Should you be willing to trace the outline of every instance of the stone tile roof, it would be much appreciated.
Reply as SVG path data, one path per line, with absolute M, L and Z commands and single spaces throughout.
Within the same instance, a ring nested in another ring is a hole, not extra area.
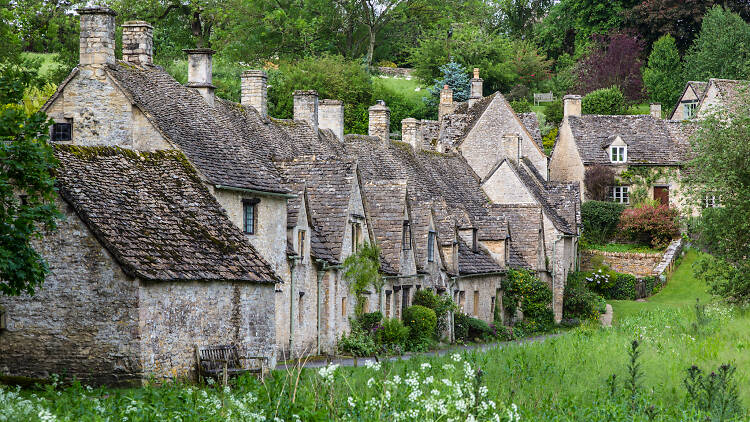
M 144 113 L 172 143 L 178 146 L 198 169 L 212 184 L 272 192 L 287 192 L 282 188 L 278 173 L 254 145 L 263 144 L 263 133 L 248 129 L 247 108 L 217 97 L 214 107 L 209 106 L 199 93 L 180 84 L 159 66 L 136 66 L 120 62 L 108 66 L 108 74 L 125 90 Z
M 466 275 L 481 274 L 506 271 L 505 269 L 495 262 L 488 252 L 484 250 L 480 247 L 476 252 L 460 238 L 458 240 L 458 256 L 459 275 Z
M 702 99 L 705 93 L 708 83 L 703 81 L 690 81 L 686 83 L 693 89 L 697 96 L 699 100 Z
M 363 191 L 366 209 L 370 218 L 368 222 L 375 237 L 376 242 L 381 250 L 381 268 L 384 273 L 394 275 L 400 273 L 400 260 L 402 249 L 404 213 L 406 209 L 406 200 L 407 184 L 405 180 L 381 180 L 379 181 L 370 181 L 364 184 Z
M 747 96 L 750 95 L 750 81 L 742 80 L 716 79 L 711 77 L 707 85 L 706 90 L 713 86 L 717 91 L 720 104 L 731 109 L 738 106 L 744 106 L 748 99 Z M 698 109 L 703 109 L 703 104 L 707 97 L 704 94 L 701 98 L 701 103 Z
M 354 162 L 341 160 L 335 157 L 303 156 L 291 161 L 276 160 L 275 162 L 283 176 L 288 188 L 299 194 L 304 193 L 311 218 L 311 226 L 315 228 L 318 244 L 313 251 L 317 258 L 325 259 L 332 263 L 340 263 L 343 237 L 347 227 L 349 204 L 353 185 L 356 180 L 356 168 Z
M 558 182 L 545 180 L 532 163 L 524 157 L 518 167 L 510 159 L 508 162 L 541 205 L 545 212 L 558 230 L 566 234 L 573 235 L 577 234 L 577 228 L 580 224 L 580 198 L 579 185 L 574 183 Z
M 415 247 L 415 259 L 418 272 L 424 270 L 424 264 L 427 260 L 427 248 L 429 232 L 429 227 L 431 212 L 431 204 L 427 202 L 419 202 L 411 200 L 409 202 L 410 217 L 412 221 L 411 226 L 413 240 Z
M 541 246 L 540 230 L 542 229 L 542 217 L 541 208 L 536 205 L 514 205 L 492 204 L 491 208 L 500 215 L 504 216 L 508 222 L 510 239 L 509 246 L 509 266 L 516 268 L 523 268 L 533 270 L 543 270 L 538 262 L 539 250 Z
M 120 264 L 125 272 L 132 276 L 154 281 L 213 280 L 244 281 L 262 283 L 274 283 L 280 281 L 269 266 L 249 243 L 237 227 L 233 225 L 220 205 L 209 192 L 185 157 L 179 151 L 136 152 L 115 147 L 89 147 L 57 145 L 54 152 L 60 163 L 57 173 L 57 186 L 61 195 L 73 208 L 98 239 Z
M 607 149 L 610 144 L 619 136 L 628 146 L 627 152 L 628 164 L 679 165 L 685 162 L 684 151 L 675 139 L 669 128 L 670 122 L 663 119 L 656 119 L 649 115 L 584 115 L 567 117 L 569 122 L 579 153 L 584 164 L 611 164 Z
M 538 147 L 543 150 L 543 144 L 541 131 L 539 125 L 539 121 L 536 113 L 532 112 L 522 113 L 517 114 L 518 117 L 527 130 Z
M 466 136 L 474 127 L 479 119 L 485 112 L 496 96 L 503 97 L 498 92 L 478 100 L 470 108 L 467 102 L 458 103 L 453 113 L 444 116 L 440 124 L 440 135 L 438 141 L 441 144 L 449 148 L 456 148 L 461 144 Z

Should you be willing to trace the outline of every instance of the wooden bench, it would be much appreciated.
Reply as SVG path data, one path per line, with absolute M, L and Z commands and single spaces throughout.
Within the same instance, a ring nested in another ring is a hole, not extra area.
M 228 378 L 237 376 L 246 373 L 251 373 L 258 374 L 262 379 L 265 375 L 265 370 L 268 365 L 268 356 L 240 356 L 236 345 L 197 346 L 196 344 L 195 349 L 197 365 L 197 371 L 198 381 L 202 382 L 204 378 L 212 378 L 222 382 L 226 385 Z M 242 360 L 253 360 L 257 362 L 257 366 L 247 368 L 241 364 Z
M 553 102 L 554 100 L 554 96 L 552 92 L 547 92 L 549 93 L 534 93 L 534 106 L 539 105 L 539 103 L 546 102 Z

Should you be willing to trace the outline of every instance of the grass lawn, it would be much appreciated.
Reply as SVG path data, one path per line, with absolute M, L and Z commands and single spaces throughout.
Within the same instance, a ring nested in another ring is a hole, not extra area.
M 41 65 L 39 69 L 39 75 L 44 76 L 48 74 L 50 70 L 52 70 L 60 64 L 57 61 L 58 53 L 39 53 L 25 52 L 21 54 L 28 58 L 41 59 Z
M 0 414 L 20 415 L 19 404 L 25 397 L 36 412 L 46 412 L 66 420 L 270 420 L 358 420 L 365 421 L 389 420 L 429 421 L 450 419 L 440 416 L 443 408 L 454 420 L 470 420 L 469 413 L 484 412 L 477 420 L 488 420 L 487 411 L 497 409 L 503 421 L 516 405 L 522 421 L 714 421 L 687 401 L 683 381 L 687 369 L 694 364 L 709 373 L 725 363 L 731 363 L 736 369 L 735 379 L 744 408 L 736 420 L 747 420 L 750 403 L 750 312 L 714 303 L 707 307 L 708 322 L 698 327 L 692 305 L 696 297 L 707 303 L 710 299 L 703 285 L 693 277 L 691 266 L 699 254 L 689 250 L 663 290 L 645 302 L 613 302 L 616 322 L 612 328 L 604 328 L 592 323 L 542 342 L 512 345 L 483 352 L 474 351 L 446 357 L 420 357 L 407 361 L 383 364 L 377 368 L 340 368 L 323 373 L 311 370 L 276 372 L 263 385 L 250 378 L 242 378 L 229 390 L 170 382 L 163 386 L 124 390 L 75 387 L 56 390 L 14 392 L 0 389 Z M 640 342 L 641 373 L 633 402 L 627 387 L 630 344 L 635 338 Z M 481 399 L 475 406 L 471 395 Z M 614 373 L 616 382 L 607 382 Z M 41 420 L 35 416 L 21 420 Z
M 651 248 L 647 246 L 642 245 L 628 244 L 615 244 L 611 243 L 604 245 L 598 245 L 594 244 L 586 245 L 586 249 L 602 251 L 607 252 L 625 252 L 648 253 L 664 253 L 664 249 L 660 250 Z
M 430 95 L 426 88 L 415 77 L 409 80 L 401 78 L 396 78 L 373 76 L 372 79 L 375 90 L 377 93 L 377 86 L 379 85 L 385 88 L 393 91 L 402 93 L 407 99 L 413 102 L 422 102 L 422 98 Z

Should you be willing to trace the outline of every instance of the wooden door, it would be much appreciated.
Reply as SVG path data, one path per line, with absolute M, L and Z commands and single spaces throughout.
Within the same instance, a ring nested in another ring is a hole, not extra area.
M 654 187 L 654 200 L 659 201 L 662 205 L 666 205 L 669 206 L 669 187 Z

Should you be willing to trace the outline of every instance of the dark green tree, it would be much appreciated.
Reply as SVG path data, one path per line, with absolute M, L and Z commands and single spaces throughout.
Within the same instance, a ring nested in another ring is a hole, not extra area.
M 709 78 L 746 79 L 750 76 L 750 24 L 746 23 L 740 16 L 719 6 L 713 6 L 703 20 L 700 33 L 684 58 L 686 80 L 707 80 Z
M 652 102 L 661 103 L 665 109 L 672 107 L 678 99 L 685 83 L 682 78 L 682 67 L 678 50 L 674 38 L 670 35 L 664 35 L 658 41 L 654 43 L 651 54 L 649 55 L 648 64 L 643 73 L 643 79 L 644 85 Z

